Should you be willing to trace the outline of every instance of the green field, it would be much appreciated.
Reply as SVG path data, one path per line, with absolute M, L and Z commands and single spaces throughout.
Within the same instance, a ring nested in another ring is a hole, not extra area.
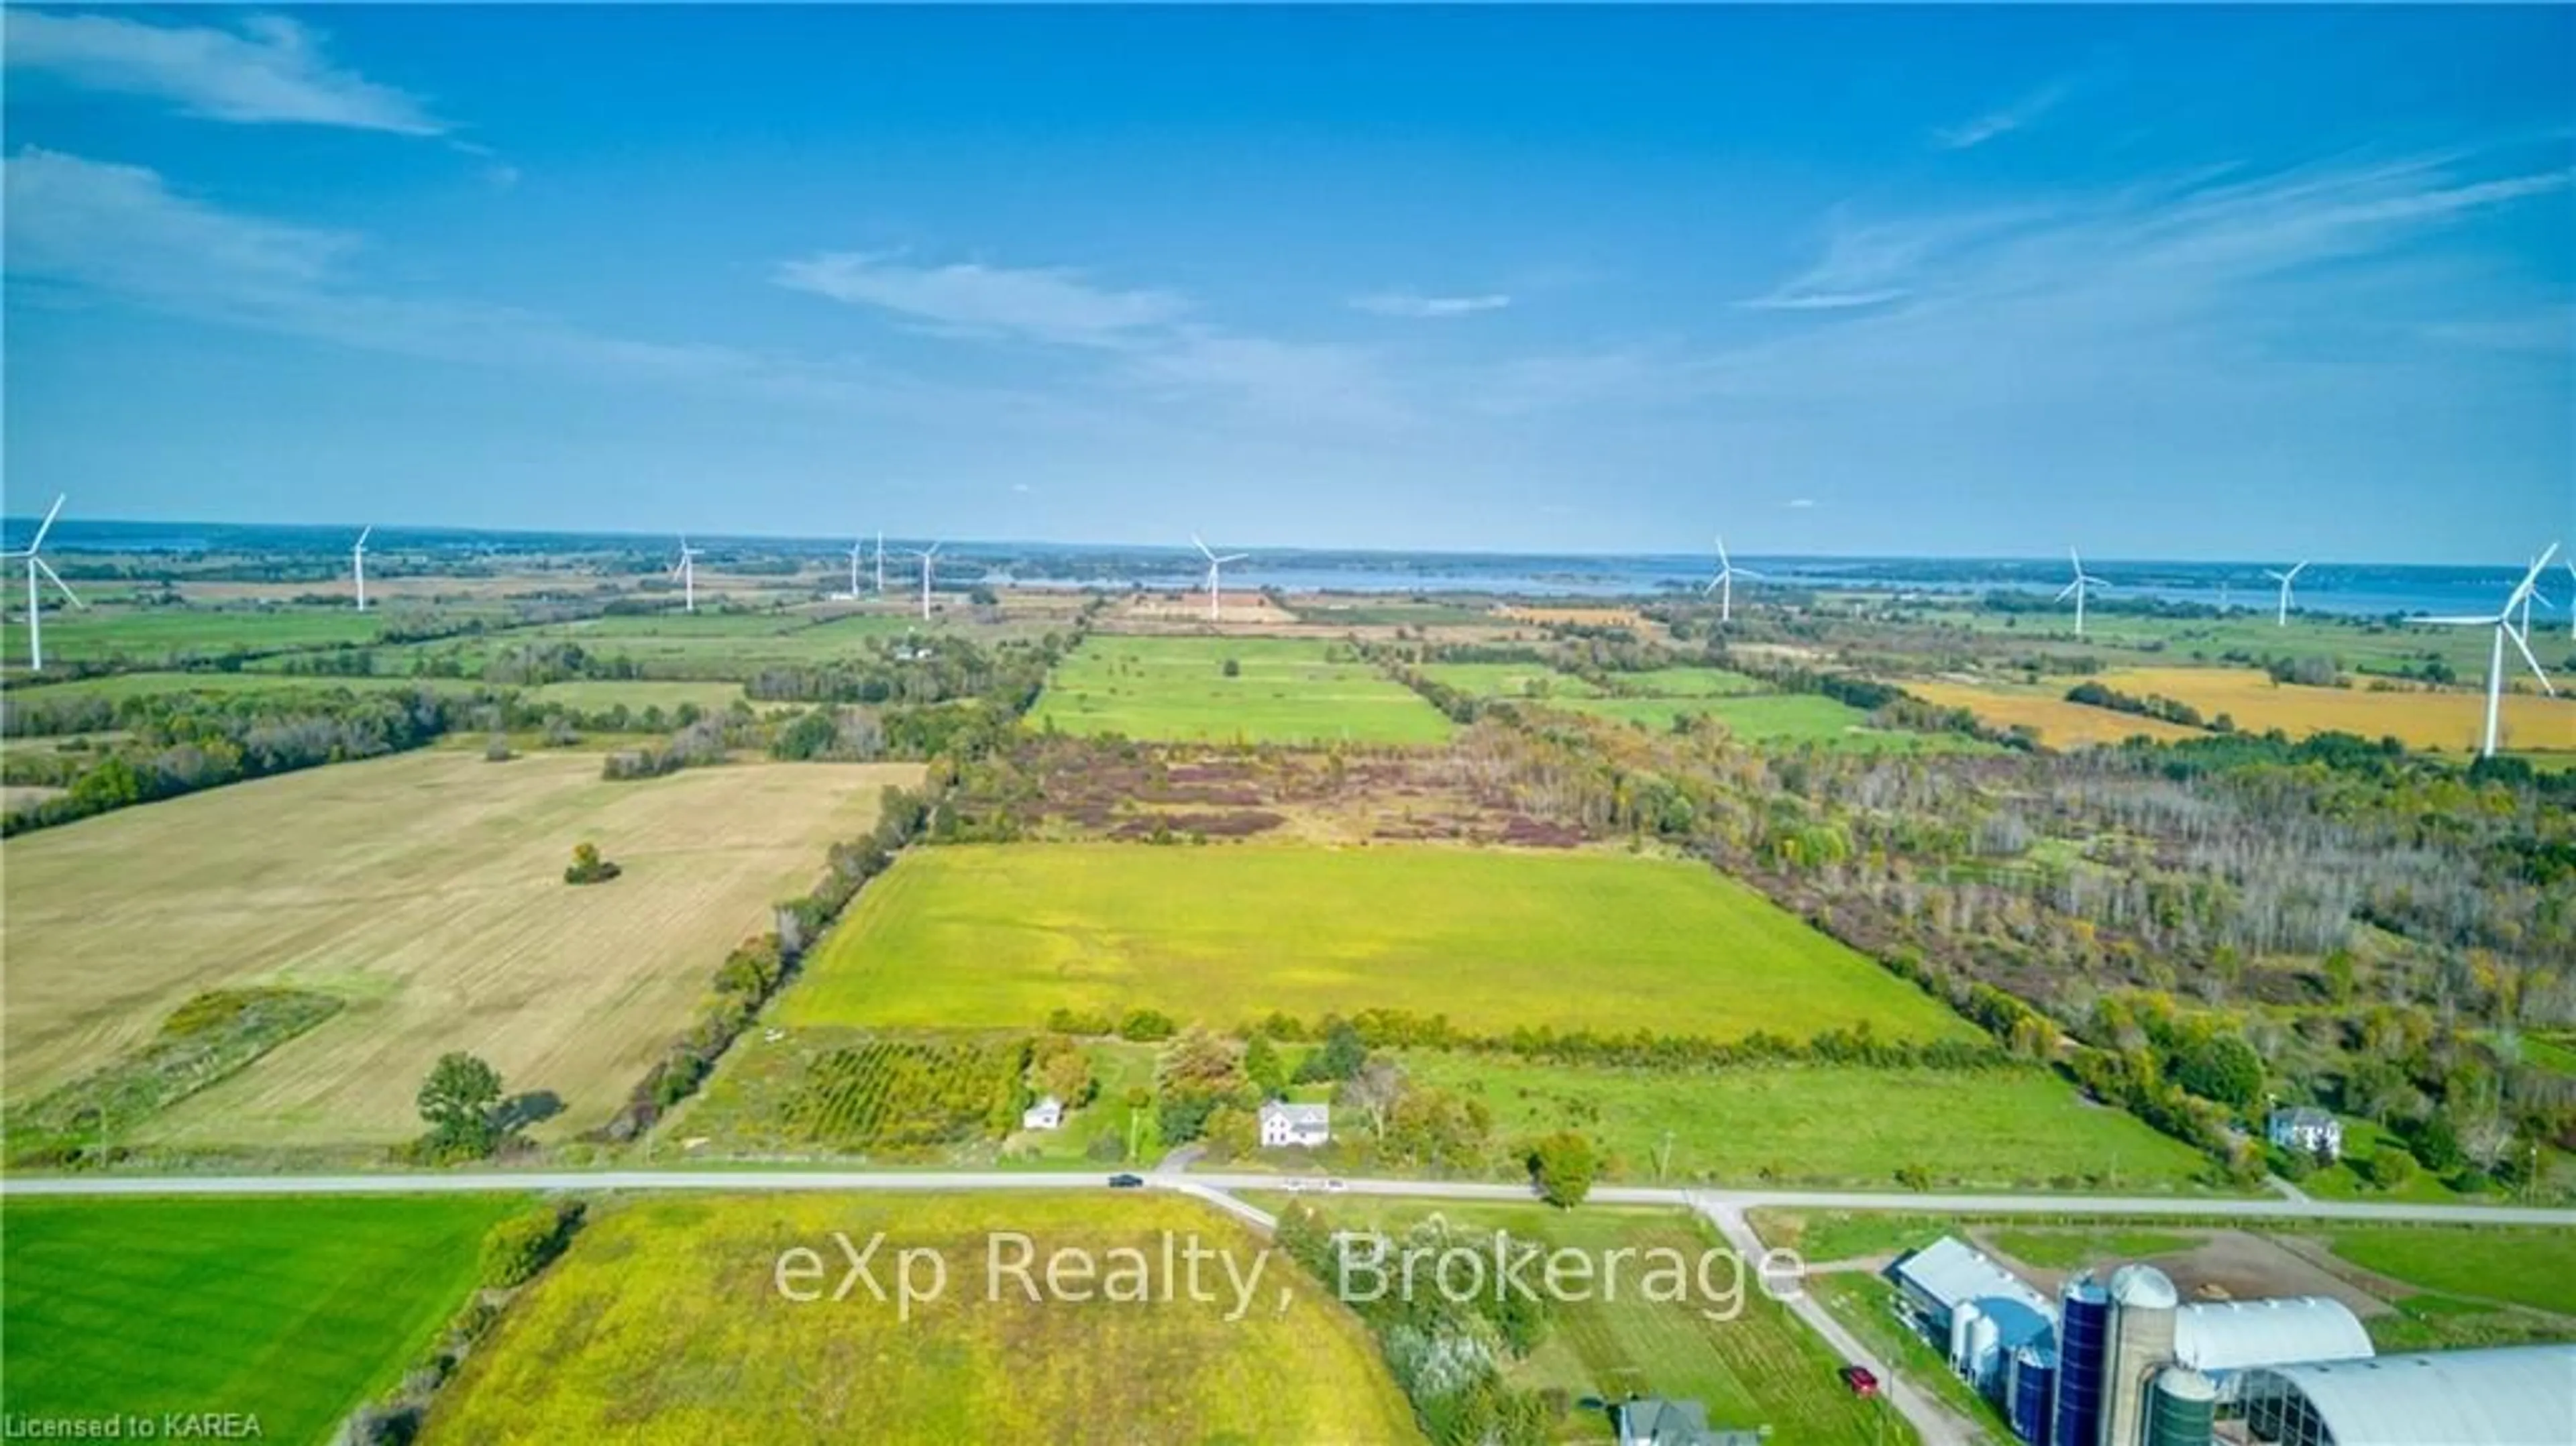
M 347 1414 L 392 1384 L 467 1298 L 483 1231 L 522 1202 L 502 1195 L 348 1199 L 310 1198 L 133 1201 L 9 1200 L 0 1210 L 0 1326 L 0 1410 L 11 1416 L 82 1416 L 210 1410 L 257 1414 L 264 1440 L 319 1446 Z
M 1636 672 L 1610 674 L 1615 692 L 1623 696 L 1667 698 L 1703 698 L 1761 694 L 1768 687 L 1763 681 L 1733 670 L 1699 666 L 1676 666 Z
M 1815 1065 L 1784 1065 L 1688 1071 L 1559 1066 L 1460 1053 L 1412 1052 L 1402 1062 L 1412 1078 L 1480 1098 L 1493 1111 L 1496 1136 L 1506 1144 L 1565 1128 L 1582 1129 L 1609 1149 L 1618 1178 L 1644 1183 L 1660 1175 L 1671 1182 L 1777 1183 L 1893 1188 L 1900 1168 L 1918 1167 L 1938 1186 L 1983 1188 L 2188 1191 L 2211 1162 L 2123 1111 L 2089 1105 L 2065 1082 L 2037 1067 L 1973 1072 Z
M 2508 1302 L 2576 1317 L 2576 1232 L 2530 1229 L 2369 1226 L 2336 1230 L 2326 1241 L 2337 1256 L 2367 1270 L 2431 1291 L 2495 1302 Z
M 2023 1263 L 2048 1269 L 2070 1269 L 2106 1261 L 2128 1262 L 2187 1252 L 2205 1243 L 2206 1236 L 2169 1231 L 2105 1226 L 2089 1228 L 2022 1228 L 1993 1230 L 1990 1235 L 1997 1249 Z
M 584 680 L 550 683 L 527 691 L 527 700 L 540 705 L 552 703 L 586 713 L 600 712 L 622 705 L 636 712 L 655 706 L 668 713 L 688 703 L 705 712 L 721 712 L 746 696 L 740 685 L 724 681 Z
M 1182 1019 L 1229 1027 L 1280 1009 L 1307 1019 L 1379 1006 L 1442 1015 L 1470 1031 L 1507 1031 L 1521 1024 L 1734 1037 L 1762 1028 L 1798 1037 L 1867 1020 L 1882 1039 L 1975 1038 L 1977 1031 L 1916 989 L 1743 886 L 1697 863 L 1616 855 L 1393 847 L 1359 850 L 1258 846 L 1164 848 L 1114 843 L 943 847 L 910 853 L 867 891 L 778 1002 L 782 1024 L 911 1028 L 1037 1026 L 1057 1007 L 1111 1012 L 1150 1005 Z
M 1030 717 L 1032 725 L 1091 735 L 1114 733 L 1141 740 L 1276 743 L 1354 742 L 1400 744 L 1436 744 L 1451 735 L 1451 723 L 1417 695 L 1361 660 L 1332 661 L 1328 644 L 1293 639 L 1093 636 L 1060 663 Z M 1239 676 L 1224 676 L 1227 660 L 1237 663 Z
M 1601 689 L 1585 679 L 1536 663 L 1449 662 L 1424 664 L 1418 671 L 1431 681 L 1479 698 L 1595 698 L 1603 696 Z
M 382 608 L 361 614 L 352 607 L 290 606 L 263 609 L 182 607 L 57 611 L 49 603 L 41 634 L 48 662 L 95 661 L 122 658 L 144 665 L 185 657 L 311 649 L 375 642 L 389 621 L 419 622 L 426 616 L 420 609 Z M 0 639 L 0 661 L 15 670 L 26 663 L 26 640 L 16 614 Z
M 470 680 L 369 675 L 288 675 L 266 672 L 210 672 L 145 671 L 113 674 L 32 686 L 22 683 L 11 686 L 6 694 L 13 703 L 29 705 L 68 700 L 104 699 L 113 702 L 135 697 L 194 692 L 228 695 L 278 695 L 345 690 L 378 692 L 420 689 L 443 694 L 471 694 L 483 686 Z
M 1546 1339 L 1508 1373 L 1512 1385 L 1563 1389 L 1571 1399 L 1619 1400 L 1636 1393 L 1699 1400 L 1715 1429 L 1768 1429 L 1774 1442 L 1893 1446 L 1916 1439 L 1903 1418 L 1882 1404 L 1855 1398 L 1837 1379 L 1839 1360 L 1819 1338 L 1751 1283 L 1749 1266 L 1741 1306 L 1732 1319 L 1710 1320 L 1700 1304 L 1644 1301 L 1633 1291 L 1551 1304 Z M 1692 1259 L 1724 1242 L 1704 1223 L 1683 1213 L 1587 1206 L 1569 1213 L 1537 1206 L 1442 1205 L 1437 1212 L 1454 1226 L 1482 1233 L 1502 1229 L 1550 1249 L 1573 1248 L 1598 1262 L 1612 1250 L 1669 1247 Z M 1421 1204 L 1379 1204 L 1338 1200 L 1322 1211 L 1330 1226 L 1398 1231 L 1431 1212 Z M 1577 1408 L 1587 1424 L 1571 1423 L 1565 1440 L 1607 1440 L 1606 1416 Z M 1732 1276 L 1722 1257 L 1709 1276 L 1716 1288 L 1702 1303 L 1722 1316 Z
M 1232 1254 L 1243 1271 L 1264 1245 L 1229 1218 L 1186 1198 L 1095 1194 L 1011 1198 L 848 1196 L 637 1200 L 599 1216 L 438 1397 L 425 1439 L 435 1446 L 618 1440 L 631 1446 L 722 1446 L 829 1440 L 881 1442 L 1402 1442 L 1418 1440 L 1410 1413 L 1361 1326 L 1311 1280 L 1273 1259 L 1241 1320 L 1222 1264 L 1204 1267 L 1218 1302 L 1177 1299 L 1030 1303 L 1012 1278 L 987 1271 L 989 1234 L 1016 1231 L 1033 1241 L 1041 1284 L 1047 1255 L 1060 1247 L 1145 1249 L 1159 1263 L 1164 1231 Z M 946 1290 L 909 1313 L 859 1287 L 839 1303 L 827 1298 L 845 1268 L 832 1231 L 863 1244 L 880 1229 L 888 1236 L 873 1270 L 893 1293 L 899 1249 L 938 1251 L 947 1271 Z M 790 1301 L 777 1288 L 780 1253 L 800 1246 L 827 1258 L 820 1301 Z
M 1630 697 L 1564 700 L 1553 705 L 1659 730 L 1672 728 L 1678 719 L 1689 716 L 1709 716 L 1741 740 L 1764 743 L 1813 744 L 1838 750 L 1875 752 L 1992 751 L 1992 746 L 1961 734 L 1940 734 L 1871 727 L 1868 714 L 1839 700 L 1815 694 L 1759 694 L 1730 696 Z

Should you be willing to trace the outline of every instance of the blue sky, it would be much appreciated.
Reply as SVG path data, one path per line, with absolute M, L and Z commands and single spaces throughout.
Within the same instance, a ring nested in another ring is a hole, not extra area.
M 1740 553 L 2018 554 L 2498 562 L 2576 530 L 2576 11 L 2339 9 L 1053 10 L 11 8 L 6 36 L 6 458 L 12 514 L 64 489 L 87 516 L 1143 542 L 1682 551 L 1723 529 Z

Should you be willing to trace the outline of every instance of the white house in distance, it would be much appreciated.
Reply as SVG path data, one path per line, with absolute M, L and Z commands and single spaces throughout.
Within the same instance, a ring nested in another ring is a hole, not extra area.
M 1260 1142 L 1264 1148 L 1290 1146 L 1313 1148 L 1325 1144 L 1330 1140 L 1329 1106 L 1324 1104 L 1300 1104 L 1272 1101 L 1262 1105 L 1258 1113 Z
M 2332 1113 L 2312 1106 L 2275 1108 L 2268 1117 L 2267 1136 L 2273 1145 L 2331 1159 L 2340 1159 L 2342 1143 L 2342 1124 Z
M 1023 1112 L 1022 1130 L 1057 1130 L 1062 1127 L 1064 1110 L 1062 1102 L 1052 1094 L 1043 1097 Z

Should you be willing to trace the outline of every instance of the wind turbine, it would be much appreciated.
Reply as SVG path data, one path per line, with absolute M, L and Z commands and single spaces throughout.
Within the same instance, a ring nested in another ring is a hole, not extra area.
M 2537 590 L 2536 579 L 2533 587 L 2525 592 L 2522 599 L 2519 629 L 2526 641 L 2530 634 L 2531 609 L 2535 599 L 2544 607 L 2555 606 L 2546 596 Z M 2545 569 L 2546 558 L 2534 562 L 2534 567 Z
M 2285 627 L 2287 611 L 2291 600 L 2293 579 L 2309 564 L 2304 561 L 2294 565 L 2286 572 L 2264 569 L 2264 575 L 2277 581 L 2279 587 L 2276 626 Z
M 1193 533 L 1192 540 L 1207 562 L 1206 583 L 1209 601 L 1209 619 L 1213 622 L 1220 620 L 1220 570 L 1223 563 L 1245 560 L 1249 554 L 1218 555 L 1213 553 L 1197 535 Z
M 2075 636 L 2083 637 L 2087 593 L 2094 588 L 2109 587 L 2107 583 L 2084 572 L 2077 551 L 2070 546 L 2070 559 L 2073 565 L 2073 580 L 2056 596 L 2060 601 L 2072 594 L 2076 604 L 2075 623 Z
M 684 587 L 684 611 L 694 613 L 694 559 L 700 551 L 690 547 L 684 534 L 680 536 L 679 558 L 670 574 L 682 580 Z
M 881 529 L 876 535 L 875 558 L 875 590 L 882 595 L 886 589 L 884 566 L 885 560 L 884 535 Z
M 859 583 L 859 565 L 866 546 L 863 541 L 855 541 L 848 554 L 850 565 L 849 596 L 854 601 L 860 596 Z
M 1765 575 L 1750 569 L 1738 569 L 1733 567 L 1721 536 L 1716 536 L 1715 543 L 1721 566 L 1718 572 L 1703 588 L 1703 595 L 1712 591 L 1718 592 L 1721 600 L 1721 625 L 1731 623 L 1731 581 L 1738 576 L 1759 579 Z
M 372 530 L 371 526 L 364 527 L 353 548 L 353 575 L 356 593 L 356 611 L 363 612 L 367 608 L 364 586 L 364 561 L 366 541 Z
M 2505 661 L 2504 646 L 2509 637 L 2547 694 L 2555 696 L 2554 688 L 2529 647 L 2525 631 L 2516 629 L 2515 615 L 2518 608 L 2526 608 L 2535 583 L 2558 547 L 2554 542 L 2529 569 L 2498 611 L 2492 615 L 2436 617 L 2423 620 L 2434 625 L 2492 626 L 2493 633 L 2487 679 L 2487 702 L 2479 756 L 2493 757 L 2498 743 L 2500 709 Z
M 2570 639 L 2576 641 L 2576 591 L 2571 591 L 2570 616 Z M 2576 583 L 2576 557 L 2561 559 L 2571 578 L 2571 583 Z
M 42 668 L 41 637 L 41 602 L 40 577 L 51 582 L 73 606 L 86 609 L 86 605 L 39 555 L 41 544 L 64 504 L 65 495 L 58 495 L 27 547 L 0 555 L 0 560 L 24 558 L 26 565 L 27 587 L 27 622 L 30 672 L 40 672 Z
M 941 544 L 934 542 L 926 549 L 912 551 L 921 561 L 921 580 L 920 601 L 923 621 L 930 621 L 932 614 L 932 590 L 934 570 L 933 560 Z

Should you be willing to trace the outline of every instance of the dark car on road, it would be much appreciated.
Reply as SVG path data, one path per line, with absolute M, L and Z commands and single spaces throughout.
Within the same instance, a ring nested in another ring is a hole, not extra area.
M 1109 1177 L 1108 1183 L 1111 1188 L 1129 1189 L 1142 1187 L 1144 1182 L 1141 1176 L 1131 1173 L 1121 1173 Z

